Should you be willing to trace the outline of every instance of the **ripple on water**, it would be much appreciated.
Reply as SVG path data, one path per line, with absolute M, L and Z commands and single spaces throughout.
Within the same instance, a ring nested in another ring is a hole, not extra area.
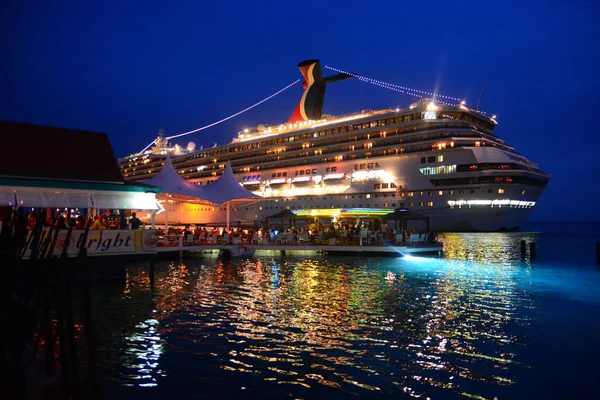
M 514 387 L 522 383 L 535 363 L 525 350 L 540 314 L 541 298 L 532 282 L 544 275 L 514 249 L 523 236 L 495 234 L 482 237 L 475 235 L 447 235 L 444 239 L 451 248 L 445 260 L 338 258 L 297 259 L 261 259 L 224 264 L 215 260 L 193 260 L 183 264 L 158 264 L 153 289 L 142 267 L 129 267 L 125 292 L 120 297 L 130 303 L 147 304 L 144 318 L 134 317 L 141 322 L 122 327 L 118 385 L 157 385 L 156 390 L 175 390 L 183 382 L 189 386 L 211 380 L 211 394 L 267 393 L 274 398 L 285 396 L 304 397 L 318 393 L 335 397 L 344 397 L 349 394 L 372 396 L 382 393 L 400 393 L 414 397 L 460 397 L 491 398 L 502 395 L 515 397 Z

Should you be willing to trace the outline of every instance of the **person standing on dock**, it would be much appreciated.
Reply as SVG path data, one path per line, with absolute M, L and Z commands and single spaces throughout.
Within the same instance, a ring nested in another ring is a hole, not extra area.
M 129 221 L 130 229 L 137 230 L 135 229 L 139 229 L 142 224 L 142 221 L 138 218 L 137 217 L 135 211 L 134 213 L 133 211 L 132 216 Z
M 95 230 L 107 229 L 107 227 L 104 222 L 104 216 L 102 215 L 100 215 L 96 217 L 90 229 Z

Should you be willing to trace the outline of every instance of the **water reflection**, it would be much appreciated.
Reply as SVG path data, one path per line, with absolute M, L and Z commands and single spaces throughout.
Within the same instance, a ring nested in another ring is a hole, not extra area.
M 519 232 L 515 233 L 447 233 L 440 235 L 440 239 L 444 244 L 444 254 L 446 258 L 474 262 L 480 262 L 490 264 L 496 264 L 496 263 L 509 265 L 512 263 L 524 262 L 529 263 L 531 259 L 529 251 L 529 247 L 531 243 L 539 242 L 539 234 Z M 527 250 L 525 254 L 521 255 L 520 241 L 525 241 Z
M 125 357 L 123 364 L 127 372 L 122 375 L 125 380 L 125 385 L 133 386 L 132 382 L 137 382 L 136 384 L 141 387 L 153 387 L 157 386 L 157 379 L 167 376 L 163 371 L 159 369 L 159 359 L 164 350 L 163 341 L 159 335 L 158 330 L 159 321 L 155 319 L 149 319 L 136 325 L 133 333 L 125 337 L 125 342 L 123 350 Z
M 153 389 L 211 383 L 199 396 L 214 397 L 243 396 L 346 397 L 350 395 L 372 396 L 381 393 L 399 393 L 418 398 L 472 398 L 515 397 L 512 389 L 531 368 L 531 359 L 522 355 L 539 306 L 539 297 L 527 285 L 531 278 L 530 260 L 521 258 L 519 240 L 534 240 L 533 236 L 495 234 L 486 236 L 446 235 L 446 259 L 379 259 L 351 258 L 310 259 L 260 259 L 223 263 L 214 259 L 157 264 L 153 293 L 149 286 L 146 265 L 131 266 L 121 300 L 152 304 L 146 316 L 136 316 L 135 325 L 124 330 L 121 385 L 159 385 Z

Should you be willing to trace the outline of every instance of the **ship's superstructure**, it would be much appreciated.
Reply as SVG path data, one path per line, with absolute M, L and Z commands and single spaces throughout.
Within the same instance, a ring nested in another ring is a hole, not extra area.
M 342 116 L 320 116 L 319 108 L 316 120 L 299 120 L 298 115 L 311 115 L 311 110 L 297 110 L 311 102 L 322 108 L 322 101 L 313 99 L 303 103 L 311 86 L 306 84 L 304 96 L 288 123 L 244 130 L 229 144 L 197 150 L 192 142 L 185 148 L 168 146 L 164 141 L 146 153 L 120 159 L 121 171 L 126 180 L 141 181 L 153 177 L 162 167 L 166 154 L 170 154 L 174 167 L 186 179 L 198 185 L 209 185 L 219 177 L 228 160 L 241 185 L 265 199 L 261 201 L 239 207 L 231 213 L 231 219 L 248 224 L 287 209 L 299 216 L 315 216 L 323 219 L 365 217 L 383 214 L 398 208 L 407 208 L 430 217 L 430 229 L 441 231 L 489 231 L 518 229 L 526 220 L 540 196 L 550 177 L 494 134 L 496 119 L 460 104 L 452 105 L 440 104 L 430 99 L 423 99 L 404 109 L 367 110 Z M 225 206 L 183 203 L 167 203 L 169 222 L 219 224 L 225 220 Z

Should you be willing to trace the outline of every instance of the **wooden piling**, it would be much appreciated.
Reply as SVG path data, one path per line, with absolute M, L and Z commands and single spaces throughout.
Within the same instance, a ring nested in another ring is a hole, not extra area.
M 149 274 L 151 290 L 155 289 L 154 288 L 155 270 L 155 258 L 153 257 L 151 257 L 149 263 Z
M 536 243 L 534 242 L 530 242 L 530 258 L 531 260 L 535 260 L 536 258 Z
M 524 256 L 526 255 L 526 242 L 525 240 L 521 240 L 521 255 Z

